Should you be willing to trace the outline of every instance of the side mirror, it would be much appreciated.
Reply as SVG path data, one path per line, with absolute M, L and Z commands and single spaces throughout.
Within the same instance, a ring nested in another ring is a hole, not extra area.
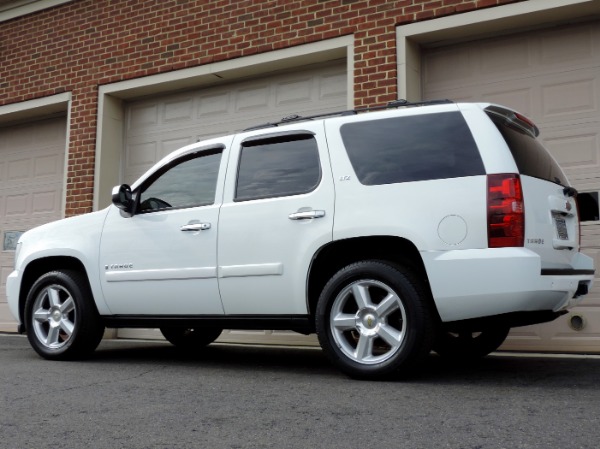
M 131 187 L 126 184 L 122 184 L 124 185 L 114 187 L 112 193 L 112 202 L 115 206 L 124 211 L 128 213 L 131 213 L 133 209 L 133 197 Z

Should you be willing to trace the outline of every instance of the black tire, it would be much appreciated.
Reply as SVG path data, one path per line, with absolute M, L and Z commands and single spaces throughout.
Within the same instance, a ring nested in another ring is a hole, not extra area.
M 187 350 L 191 350 L 205 347 L 215 341 L 219 337 L 223 330 L 219 328 L 197 328 L 175 327 L 165 327 L 159 329 L 163 335 L 170 343 L 179 348 Z
M 316 330 L 321 347 L 332 362 L 342 371 L 351 377 L 359 379 L 382 379 L 396 375 L 412 373 L 430 351 L 435 337 L 429 296 L 417 277 L 407 268 L 394 266 L 378 261 L 361 261 L 347 266 L 336 273 L 325 286 L 318 301 L 315 320 Z
M 28 340 L 35 351 L 44 358 L 51 360 L 71 360 L 81 358 L 93 352 L 101 341 L 104 330 L 104 326 L 99 316 L 86 278 L 80 272 L 68 270 L 61 271 L 57 270 L 42 275 L 33 285 L 29 291 L 25 305 L 25 316 Z
M 451 332 L 443 331 L 439 332 L 434 347 L 434 351 L 444 358 L 461 360 L 465 361 L 470 360 L 475 360 L 483 357 L 496 350 L 505 340 L 509 332 L 510 328 L 502 327 L 495 327 L 479 332 L 464 331 L 458 332 Z

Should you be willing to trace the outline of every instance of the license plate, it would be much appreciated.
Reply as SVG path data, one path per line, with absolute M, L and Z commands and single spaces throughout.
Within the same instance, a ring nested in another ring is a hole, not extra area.
M 568 240 L 568 233 L 565 218 L 561 216 L 555 215 L 554 216 L 555 226 L 556 226 L 558 237 L 561 240 Z

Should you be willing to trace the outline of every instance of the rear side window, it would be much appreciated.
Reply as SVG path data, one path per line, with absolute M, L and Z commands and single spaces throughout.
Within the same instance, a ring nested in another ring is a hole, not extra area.
M 317 143 L 312 134 L 303 133 L 298 135 L 284 135 L 271 138 L 249 140 L 242 143 L 241 155 L 237 183 L 235 201 L 244 201 L 265 198 L 280 197 L 308 193 L 317 187 L 321 178 L 321 173 Z
M 466 122 L 459 111 L 400 117 L 344 124 L 341 128 L 342 138 L 352 165 L 360 182 L 366 185 L 376 185 L 436 179 L 452 178 L 486 174 L 478 149 Z
M 543 146 L 540 141 L 522 129 L 517 126 L 512 126 L 510 121 L 496 115 L 490 114 L 490 116 L 507 143 L 512 154 L 520 174 L 529 176 L 545 180 L 565 186 L 569 185 L 567 179 L 557 163 Z

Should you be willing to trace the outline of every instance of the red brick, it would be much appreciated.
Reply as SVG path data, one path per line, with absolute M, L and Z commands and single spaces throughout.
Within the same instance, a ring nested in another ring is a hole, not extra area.
M 71 215 L 91 211 L 93 196 L 98 85 L 236 58 L 345 35 L 354 35 L 355 105 L 359 107 L 383 104 L 396 98 L 396 62 L 395 27 L 400 24 L 518 1 L 514 0 L 360 0 L 325 1 L 305 0 L 295 2 L 277 0 L 257 2 L 232 0 L 169 2 L 95 0 L 68 3 L 1 23 L 2 55 L 0 62 L 0 105 L 19 102 L 63 92 L 72 92 L 66 214 Z

